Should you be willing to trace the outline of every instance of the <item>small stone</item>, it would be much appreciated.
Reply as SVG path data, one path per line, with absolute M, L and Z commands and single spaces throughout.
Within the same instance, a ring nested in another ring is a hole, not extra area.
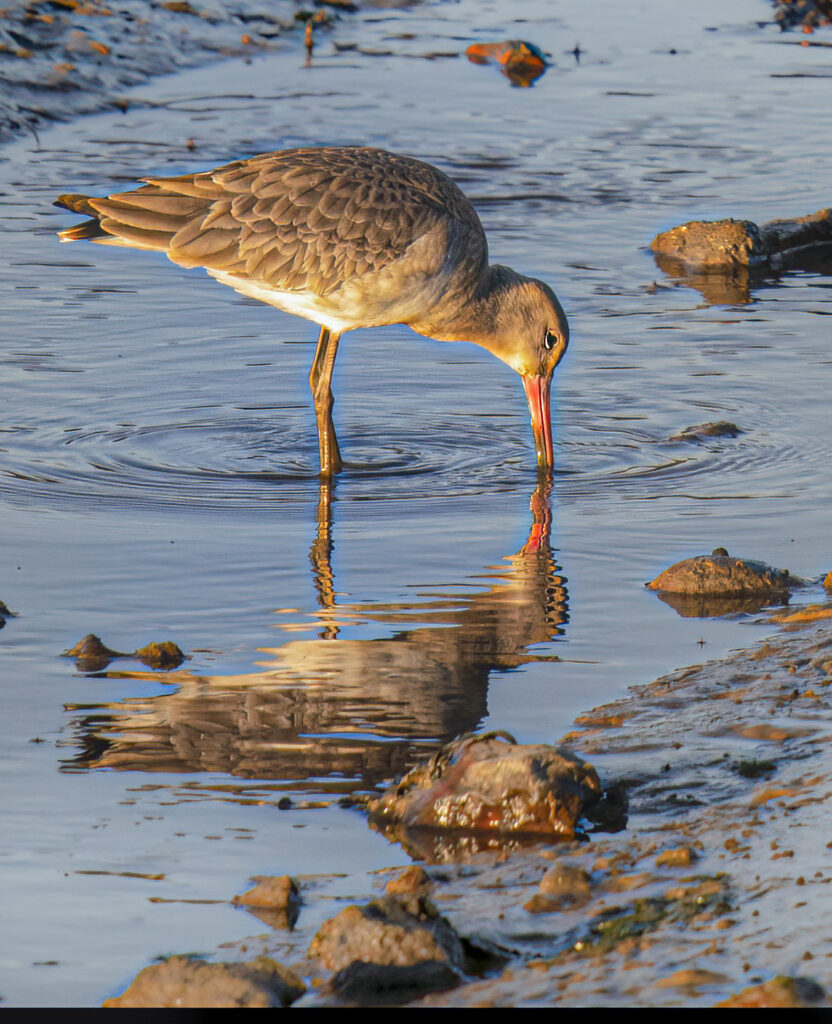
M 100 671 L 107 667 L 113 659 L 126 656 L 123 653 L 107 648 L 96 634 L 88 634 L 71 648 L 64 651 L 61 656 L 75 658 L 77 668 L 83 672 L 93 672 Z
M 297 920 L 301 903 L 300 892 L 296 882 L 288 875 L 271 877 L 267 876 L 255 876 L 252 880 L 257 883 L 253 888 L 242 894 L 233 897 L 232 904 L 248 908 L 272 927 L 292 928 Z
M 149 666 L 158 669 L 173 669 L 180 666 L 185 659 L 185 655 L 175 643 L 168 641 L 166 642 L 153 642 L 135 651 L 133 656 Z
M 385 887 L 385 892 L 390 895 L 411 894 L 426 895 L 434 886 L 433 880 L 420 865 L 411 865 L 400 874 L 390 880 Z
M 308 955 L 320 959 L 323 966 L 330 971 L 340 971 L 358 960 L 382 965 L 409 966 L 426 961 L 443 961 L 455 968 L 462 969 L 464 957 L 461 939 L 447 921 L 425 900 L 403 904 L 397 897 L 385 896 L 364 906 L 350 906 L 323 924 L 310 944 Z
M 148 1008 L 279 1007 L 288 1006 L 303 994 L 305 986 L 293 972 L 270 958 L 260 957 L 251 962 L 229 963 L 212 963 L 183 956 L 174 956 L 162 962 L 144 968 L 122 995 L 105 1001 L 103 1007 L 139 1007 Z
M 696 853 L 691 847 L 680 847 L 678 848 L 666 850 L 658 855 L 655 862 L 657 867 L 689 867 L 696 858 Z

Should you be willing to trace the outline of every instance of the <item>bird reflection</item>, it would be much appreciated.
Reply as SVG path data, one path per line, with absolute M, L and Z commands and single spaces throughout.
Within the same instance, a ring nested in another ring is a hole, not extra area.
M 561 635 L 568 618 L 566 583 L 553 559 L 550 543 L 551 521 L 548 483 L 540 483 L 531 498 L 532 527 L 520 551 L 480 575 L 487 583 L 479 593 L 424 595 L 408 603 L 338 602 L 332 568 L 333 536 L 333 484 L 321 483 L 316 536 L 309 551 L 320 626 L 317 638 L 293 639 L 263 652 L 269 656 L 260 671 L 234 676 L 199 676 L 187 671 L 131 674 L 133 678 L 168 682 L 176 687 L 171 693 L 94 706 L 67 705 L 80 751 L 64 769 L 95 768 L 157 772 L 220 772 L 243 778 L 291 780 L 294 788 L 341 793 L 370 786 L 402 772 L 447 740 L 476 728 L 486 714 L 489 674 L 539 660 L 558 661 L 555 656 L 528 651 Z M 349 625 L 375 623 L 388 627 L 377 639 L 350 638 Z

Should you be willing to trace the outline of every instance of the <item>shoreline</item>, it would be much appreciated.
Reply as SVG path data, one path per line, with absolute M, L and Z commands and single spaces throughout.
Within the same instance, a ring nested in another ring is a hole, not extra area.
M 500 852 L 479 853 L 459 862 L 424 864 L 432 904 L 466 942 L 508 959 L 499 973 L 419 998 L 398 1000 L 410 1006 L 706 1006 L 711 1005 L 826 1006 L 832 981 L 832 950 L 822 910 L 823 886 L 832 883 L 824 809 L 832 789 L 832 602 L 812 612 L 793 608 L 772 617 L 782 630 L 753 647 L 707 663 L 683 668 L 631 689 L 630 695 L 581 715 L 561 743 L 596 766 L 605 788 L 623 787 L 629 799 L 629 821 L 621 831 L 529 847 L 508 841 Z M 302 903 L 297 924 L 222 945 L 210 960 L 228 963 L 271 957 L 310 985 L 296 1006 L 368 1005 L 378 1000 L 337 996 L 329 986 L 330 974 L 305 952 L 321 924 L 342 909 L 377 897 L 402 871 L 391 867 L 367 875 L 297 876 Z M 558 869 L 567 886 L 554 898 L 542 877 Z M 254 906 L 247 910 L 271 925 L 268 913 Z

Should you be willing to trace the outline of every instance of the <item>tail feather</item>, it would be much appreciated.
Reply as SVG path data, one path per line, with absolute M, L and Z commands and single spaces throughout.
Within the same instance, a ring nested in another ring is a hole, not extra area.
M 106 233 L 101 227 L 100 222 L 96 219 L 90 219 L 67 229 L 58 232 L 58 236 L 61 242 L 69 242 L 81 240 L 97 240 L 106 237 Z
M 197 198 L 194 187 L 186 193 L 175 191 L 176 179 L 166 179 L 158 184 L 148 184 L 132 192 L 112 195 L 107 198 L 88 197 L 80 194 L 66 194 L 59 196 L 54 205 L 88 216 L 92 219 L 59 232 L 59 239 L 66 242 L 88 240 L 168 252 L 172 237 L 194 220 L 198 225 L 209 212 L 213 200 L 203 189 Z M 191 180 L 189 176 L 183 179 L 186 183 Z
M 97 212 L 91 207 L 89 197 L 79 194 L 62 194 L 53 203 L 54 206 L 61 207 L 76 213 L 87 215 L 89 217 L 97 217 Z

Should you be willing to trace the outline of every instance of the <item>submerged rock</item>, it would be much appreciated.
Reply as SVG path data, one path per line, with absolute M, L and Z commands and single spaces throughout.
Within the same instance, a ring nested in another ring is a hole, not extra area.
M 446 745 L 425 764 L 412 770 L 377 799 L 367 804 L 371 821 L 386 826 L 481 832 L 503 835 L 524 834 L 549 837 L 574 835 L 576 824 L 585 807 L 601 798 L 601 785 L 593 767 L 568 753 L 546 744 L 520 745 L 505 734 L 492 733 L 465 737 Z
M 707 437 L 735 437 L 744 432 L 741 428 L 729 421 L 715 421 L 687 427 L 668 439 L 673 442 L 695 442 Z
M 264 1008 L 288 1006 L 304 993 L 306 987 L 293 972 L 270 958 L 260 957 L 250 962 L 228 963 L 211 963 L 182 956 L 174 956 L 162 962 L 144 968 L 121 996 L 106 1000 L 103 1007 L 175 1007 L 180 1008 L 257 1007 Z
M 464 952 L 461 938 L 447 921 L 439 915 L 428 901 L 420 897 L 404 899 L 393 896 L 384 896 L 364 906 L 349 906 L 321 926 L 309 947 L 308 956 L 320 959 L 323 966 L 332 971 L 341 971 L 357 961 L 381 965 L 408 967 L 428 961 L 441 961 L 461 971 L 464 961 Z
M 689 264 L 710 267 L 754 266 L 778 262 L 817 247 L 832 247 L 832 209 L 825 208 L 807 216 L 789 220 L 776 220 L 760 226 L 748 220 L 692 221 L 658 234 L 651 243 L 650 247 L 654 253 Z
M 256 876 L 251 880 L 258 884 L 243 894 L 233 896 L 232 904 L 244 907 L 265 923 L 274 928 L 292 928 L 297 920 L 301 903 L 300 892 L 296 882 L 288 875 L 282 876 Z

